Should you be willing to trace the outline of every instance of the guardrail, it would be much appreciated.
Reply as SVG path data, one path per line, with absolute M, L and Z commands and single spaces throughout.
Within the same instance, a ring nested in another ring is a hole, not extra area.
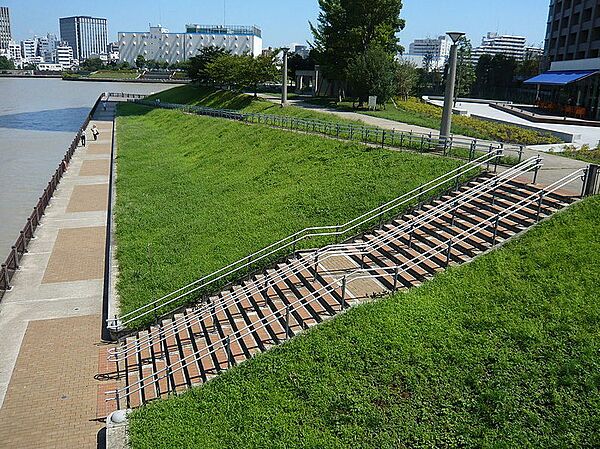
M 103 92 L 98 98 L 83 123 L 64 156 L 61 162 L 48 183 L 26 223 L 4 263 L 0 265 L 0 301 L 6 292 L 11 289 L 11 281 L 15 273 L 19 268 L 20 261 L 26 252 L 30 241 L 34 238 L 34 234 L 47 207 L 62 177 L 66 170 L 79 143 L 84 130 L 88 125 L 92 117 L 105 95 Z
M 265 125 L 302 132 L 318 134 L 345 140 L 356 141 L 388 147 L 409 149 L 421 152 L 439 153 L 445 156 L 452 156 L 472 160 L 485 153 L 498 149 L 504 149 L 505 157 L 499 162 L 510 165 L 522 162 L 525 146 L 453 136 L 447 139 L 430 133 L 426 134 L 385 129 L 371 126 L 339 122 L 341 123 L 312 119 L 299 118 L 283 115 L 239 112 L 240 111 L 179 104 L 135 98 L 132 102 L 145 106 L 157 108 L 176 110 L 194 114 Z
M 450 188 L 455 188 L 466 178 L 478 174 L 484 169 L 490 170 L 503 155 L 502 150 L 497 149 L 445 174 L 346 223 L 339 225 L 307 228 L 278 241 L 254 253 L 228 265 L 187 285 L 126 314 L 108 320 L 108 328 L 115 333 L 120 333 L 143 318 L 149 316 L 156 320 L 172 313 L 185 304 L 190 304 L 202 294 L 207 293 L 236 276 L 249 275 L 259 262 L 268 261 L 272 258 L 286 256 L 295 252 L 304 241 L 317 238 L 323 239 L 332 238 L 338 243 L 369 224 L 382 224 L 386 217 L 392 217 L 412 205 L 418 204 L 435 193 Z

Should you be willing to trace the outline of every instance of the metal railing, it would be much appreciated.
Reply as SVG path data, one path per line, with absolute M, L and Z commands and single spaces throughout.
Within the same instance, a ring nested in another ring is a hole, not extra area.
M 483 168 L 491 169 L 503 154 L 502 150 L 495 150 L 447 173 L 342 225 L 314 227 L 307 228 L 295 233 L 191 283 L 121 316 L 108 320 L 108 327 L 114 332 L 120 332 L 145 317 L 150 316 L 156 319 L 171 313 L 185 303 L 189 304 L 208 289 L 222 286 L 218 283 L 241 274 L 248 275 L 258 262 L 264 261 L 277 255 L 282 256 L 295 252 L 304 241 L 314 238 L 334 238 L 336 243 L 360 228 L 374 222 L 383 223 L 384 219 L 412 205 L 420 203 L 427 198 L 449 186 L 453 188 L 468 176 L 473 176 L 480 173 Z
M 107 99 L 109 99 L 112 97 L 116 98 L 135 99 L 143 99 L 147 97 L 147 95 L 145 94 L 125 93 L 123 92 L 111 92 L 107 94 Z
M 129 408 L 131 404 L 131 395 L 140 394 L 140 403 L 145 403 L 144 388 L 148 385 L 158 386 L 160 380 L 165 379 L 171 385 L 170 392 L 174 393 L 177 388 L 173 379 L 173 375 L 185 369 L 192 363 L 200 363 L 206 358 L 219 351 L 225 351 L 228 368 L 235 363 L 231 353 L 232 344 L 241 342 L 244 338 L 275 323 L 283 324 L 285 340 L 290 338 L 289 320 L 294 312 L 309 305 L 340 288 L 340 311 L 350 306 L 346 299 L 348 286 L 353 282 L 363 279 L 376 279 L 389 275 L 392 279 L 392 285 L 397 286 L 399 274 L 419 264 L 428 261 L 441 254 L 445 254 L 449 265 L 451 251 L 453 246 L 486 229 L 493 233 L 492 248 L 497 242 L 496 238 L 499 222 L 531 205 L 536 205 L 538 212 L 537 219 L 540 219 L 541 206 L 544 197 L 577 180 L 583 179 L 586 175 L 586 169 L 579 169 L 547 187 L 524 198 L 518 202 L 479 223 L 474 228 L 469 228 L 432 248 L 428 251 L 419 255 L 416 260 L 409 261 L 401 265 L 384 268 L 357 269 L 341 279 L 337 279 L 317 290 L 290 302 L 284 310 L 279 310 L 250 324 L 215 342 L 182 358 L 178 361 L 142 378 L 130 385 L 105 393 L 110 396 L 107 401 L 116 401 L 117 408 L 121 409 L 121 401 L 125 400 Z
M 502 186 L 530 171 L 539 169 L 542 165 L 540 157 L 533 157 L 495 177 L 484 181 L 454 200 L 444 202 L 433 207 L 425 213 L 406 223 L 402 223 L 393 230 L 385 233 L 366 243 L 351 243 L 340 245 L 330 245 L 315 251 L 307 251 L 302 255 L 308 258 L 309 265 L 313 265 L 316 273 L 318 270 L 318 265 L 331 257 L 356 255 L 361 257 L 378 248 L 396 240 L 400 236 L 408 232 L 413 232 L 417 226 L 437 217 L 441 214 L 455 212 L 461 207 Z M 217 311 L 224 310 L 239 301 L 247 294 L 254 294 L 266 291 L 285 277 L 305 268 L 304 263 L 296 259 L 283 269 L 277 270 L 275 275 L 266 274 L 262 282 L 255 282 L 248 288 L 229 293 L 225 299 L 220 295 L 218 303 L 208 302 L 197 306 L 194 312 L 195 317 L 209 313 L 214 316 Z M 137 342 L 127 343 L 109 350 L 108 361 L 118 361 L 134 353 L 148 348 L 151 343 L 141 344 Z M 160 343 L 177 333 L 177 328 L 189 319 L 185 316 L 173 318 L 171 330 L 162 330 L 157 337 L 155 328 L 148 331 L 154 344 Z
M 503 163 L 511 165 L 522 161 L 525 149 L 524 145 L 515 145 L 455 136 L 448 138 L 441 138 L 437 135 L 431 133 L 419 133 L 391 130 L 365 125 L 294 117 L 283 115 L 255 113 L 249 113 L 232 110 L 162 102 L 158 100 L 134 99 L 134 103 L 150 107 L 183 111 L 184 112 L 245 122 L 323 135 L 340 139 L 360 142 L 388 147 L 408 149 L 420 152 L 440 153 L 446 156 L 453 156 L 471 160 L 475 159 L 480 155 L 496 149 L 503 149 L 505 154 Z
M 27 221 L 4 263 L 0 264 L 0 301 L 6 292 L 11 289 L 11 281 L 15 273 L 19 268 L 21 259 L 26 252 L 30 241 L 34 238 L 34 234 L 48 205 L 70 162 L 76 149 L 79 145 L 83 132 L 88 125 L 99 104 L 105 96 L 104 93 L 99 96 L 70 145 L 61 162 L 48 183 Z

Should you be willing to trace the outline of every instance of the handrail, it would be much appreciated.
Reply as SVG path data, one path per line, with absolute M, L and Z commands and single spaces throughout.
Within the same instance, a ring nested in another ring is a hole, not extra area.
M 445 202 L 436 206 L 409 222 L 404 223 L 393 230 L 384 234 L 366 243 L 338 245 L 332 245 L 302 254 L 310 259 L 309 263 L 318 271 L 318 264 L 333 256 L 363 255 L 388 243 L 396 240 L 395 237 L 402 234 L 436 216 L 440 213 L 448 213 L 459 208 L 490 191 L 506 184 L 524 173 L 541 167 L 541 158 L 533 157 L 495 177 L 478 184 L 476 188 L 469 190 L 451 202 Z M 286 275 L 295 273 L 297 269 L 302 270 L 306 266 L 297 259 L 281 270 L 277 270 L 276 276 L 266 275 L 262 287 L 256 282 L 252 284 L 251 288 L 243 292 L 254 294 L 265 291 L 271 286 L 277 284 Z M 211 302 L 203 304 L 194 310 L 194 314 L 201 315 L 208 312 L 214 313 L 217 307 L 222 311 L 239 300 L 242 295 L 242 290 L 240 288 L 237 292 L 227 295 L 226 299 L 220 296 L 217 305 Z M 109 350 L 108 361 L 115 361 L 125 358 L 133 351 L 142 350 L 148 347 L 150 343 L 140 345 L 136 343 L 131 345 L 126 343 Z M 173 319 L 173 328 L 169 331 L 163 331 L 158 340 L 163 341 L 175 333 L 174 328 L 186 321 L 186 316 Z M 150 335 L 155 333 L 149 330 Z M 153 336 L 152 341 L 157 343 Z
M 19 264 L 22 257 L 27 252 L 27 248 L 36 230 L 40 223 L 42 217 L 57 187 L 66 171 L 75 151 L 79 144 L 83 132 L 91 120 L 99 104 L 106 94 L 102 93 L 98 97 L 73 140 L 58 167 L 52 176 L 33 210 L 15 243 L 11 248 L 10 252 L 4 263 L 0 265 L 0 301 L 6 292 L 11 289 L 11 281 L 15 273 L 20 268 Z
M 132 323 L 148 315 L 156 315 L 158 310 L 177 302 L 188 296 L 239 272 L 248 269 L 254 264 L 265 259 L 290 248 L 295 251 L 298 244 L 312 237 L 324 237 L 329 236 L 340 237 L 365 223 L 381 217 L 392 210 L 410 203 L 416 200 L 421 201 L 423 197 L 450 182 L 456 182 L 474 170 L 486 165 L 488 166 L 497 161 L 503 154 L 500 148 L 463 165 L 439 177 L 344 224 L 335 226 L 312 227 L 306 228 L 280 240 L 254 253 L 228 265 L 191 283 L 121 316 L 122 317 L 108 320 L 108 327 L 113 330 L 119 331 L 124 329 Z
M 304 118 L 273 114 L 253 113 L 227 109 L 220 109 L 201 106 L 162 102 L 158 99 L 153 101 L 143 98 L 133 100 L 134 103 L 149 107 L 176 110 L 203 115 L 223 118 L 250 123 L 264 124 L 276 127 L 315 133 L 326 135 L 337 138 L 386 146 L 405 148 L 411 148 L 421 151 L 439 150 L 445 155 L 450 154 L 456 148 L 469 150 L 468 156 L 469 160 L 473 159 L 478 152 L 486 152 L 492 149 L 501 148 L 508 152 L 513 152 L 520 163 L 525 149 L 525 145 L 517 145 L 458 136 L 452 136 L 448 139 L 428 133 L 407 132 L 394 129 L 390 130 L 373 126 Z
M 199 362 L 219 349 L 230 349 L 232 343 L 238 343 L 245 337 L 276 322 L 281 320 L 282 310 L 278 310 L 263 318 L 259 318 L 260 326 L 256 322 L 249 324 L 236 332 L 194 352 L 176 362 L 138 380 L 133 384 L 105 393 L 115 395 L 105 400 L 110 401 L 116 400 L 120 409 L 120 400 L 127 399 L 128 403 L 131 396 L 141 391 L 147 383 L 155 383 L 176 373 L 186 368 L 190 361 Z M 581 177 L 585 173 L 585 169 L 579 169 L 539 191 L 534 193 L 483 221 L 476 226 L 465 230 L 422 255 L 422 257 L 434 251 L 428 258 L 418 261 L 422 263 L 445 250 L 447 250 L 449 242 L 458 243 L 487 227 L 493 223 L 499 223 L 501 215 L 505 218 L 521 210 L 525 207 Z M 345 276 L 342 281 L 335 279 L 330 283 L 304 297 L 296 298 L 286 307 L 286 314 L 297 310 L 295 306 L 301 303 L 308 305 L 322 297 L 317 295 L 323 292 L 330 293 L 341 285 L 343 289 L 341 307 L 344 308 L 345 290 L 350 283 L 360 279 L 376 279 L 381 277 L 381 272 L 392 272 L 395 277 L 400 269 L 416 266 L 417 262 L 413 261 L 395 267 L 368 269 L 358 269 L 349 275 Z M 375 274 L 367 274 L 375 271 L 379 272 Z M 496 246 L 494 241 L 491 246 Z M 230 358 L 228 364 L 232 363 Z M 462 236 L 461 240 L 456 239 Z M 290 331 L 286 327 L 286 332 Z M 289 333 L 285 338 L 289 338 Z

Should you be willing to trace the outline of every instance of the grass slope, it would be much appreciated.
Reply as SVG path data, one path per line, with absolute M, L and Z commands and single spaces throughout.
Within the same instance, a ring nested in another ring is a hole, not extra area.
M 99 71 L 93 73 L 89 75 L 89 78 L 114 79 L 136 79 L 140 74 L 136 71 Z
M 341 224 L 458 166 L 459 162 L 438 157 L 390 151 L 259 126 L 250 126 L 235 122 L 128 104 L 119 106 L 118 129 L 118 164 L 116 218 L 120 275 L 118 285 L 123 313 L 134 309 L 308 226 Z
M 309 109 L 293 106 L 281 108 L 279 104 L 239 92 L 228 91 L 189 84 L 176 87 L 149 97 L 150 100 L 159 98 L 164 102 L 202 106 L 220 109 L 229 109 L 252 113 L 292 116 L 291 117 L 321 120 L 337 123 L 347 123 L 364 124 L 359 121 L 353 121 L 341 118 L 334 115 Z
M 464 267 L 450 270 L 418 289 L 358 308 L 234 369 L 201 388 L 135 411 L 130 418 L 130 435 L 133 448 L 391 448 L 529 448 L 591 448 L 600 446 L 600 285 L 597 274 L 600 263 L 600 198 L 593 198 L 546 222 L 519 240 Z

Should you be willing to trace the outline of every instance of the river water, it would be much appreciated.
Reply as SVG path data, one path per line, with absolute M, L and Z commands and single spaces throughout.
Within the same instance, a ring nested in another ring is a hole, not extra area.
M 164 90 L 174 86 L 162 84 L 84 82 L 64 81 L 57 79 L 30 79 L 0 78 L 0 262 L 4 260 L 26 222 L 34 207 L 72 140 L 100 93 L 109 92 L 149 93 Z

